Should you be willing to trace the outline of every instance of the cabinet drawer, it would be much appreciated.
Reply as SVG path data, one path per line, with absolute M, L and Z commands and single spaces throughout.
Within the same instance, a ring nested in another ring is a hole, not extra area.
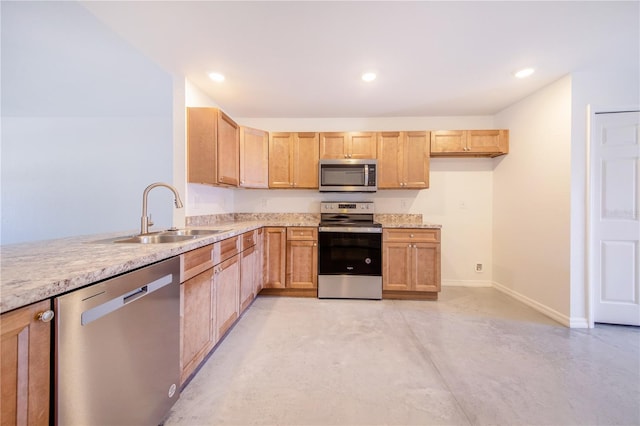
M 256 230 L 252 231 L 246 232 L 242 234 L 241 247 L 241 251 L 243 251 L 247 249 L 256 245 Z
M 238 254 L 239 250 L 239 237 L 238 236 L 227 239 L 214 243 L 213 248 L 213 265 L 216 265 Z
M 394 229 L 383 229 L 383 241 L 388 242 L 431 242 L 440 243 L 440 229 L 429 229 L 407 228 L 398 228 Z
M 180 256 L 180 263 L 181 267 L 180 274 L 180 281 L 181 283 L 210 268 L 213 266 L 212 250 L 214 245 L 209 245 L 185 253 Z
M 287 227 L 287 240 L 318 240 L 318 231 L 316 227 Z

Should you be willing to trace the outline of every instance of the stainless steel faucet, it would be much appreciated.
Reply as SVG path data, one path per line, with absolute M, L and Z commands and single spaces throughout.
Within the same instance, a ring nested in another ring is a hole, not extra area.
M 152 184 L 145 188 L 143 195 L 142 215 L 141 222 L 141 234 L 145 234 L 149 232 L 149 227 L 153 225 L 153 223 L 150 219 L 147 214 L 147 208 L 148 194 L 150 190 L 156 187 L 162 186 L 168 188 L 173 192 L 175 197 L 174 202 L 176 208 L 182 208 L 183 204 L 181 200 L 178 192 L 175 187 L 165 183 L 158 182 Z

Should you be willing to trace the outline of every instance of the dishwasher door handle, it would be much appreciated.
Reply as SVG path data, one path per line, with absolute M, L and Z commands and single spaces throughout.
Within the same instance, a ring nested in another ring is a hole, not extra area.
M 125 294 L 114 298 L 81 313 L 81 325 L 86 325 L 113 312 L 138 299 L 146 295 L 154 292 L 167 285 L 171 284 L 174 277 L 170 274 L 164 276 Z
M 147 285 L 143 286 L 123 297 L 123 304 L 126 304 L 134 301 L 143 296 L 147 294 L 148 289 Z

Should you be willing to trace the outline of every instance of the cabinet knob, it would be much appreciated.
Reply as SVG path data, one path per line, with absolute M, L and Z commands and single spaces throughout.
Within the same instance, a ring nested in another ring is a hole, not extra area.
M 50 310 L 46 310 L 48 311 L 41 312 L 37 315 L 36 319 L 42 322 L 50 322 L 54 317 L 55 316 L 54 311 Z
M 410 238 L 414 238 L 414 234 L 410 234 Z
M 316 247 L 317 245 L 317 243 L 313 243 L 313 246 Z

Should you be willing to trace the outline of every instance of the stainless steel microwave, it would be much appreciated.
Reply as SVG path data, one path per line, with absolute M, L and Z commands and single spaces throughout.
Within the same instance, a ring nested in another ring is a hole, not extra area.
M 338 159 L 334 160 L 322 159 L 319 162 L 319 192 L 373 192 L 377 191 L 377 159 Z

